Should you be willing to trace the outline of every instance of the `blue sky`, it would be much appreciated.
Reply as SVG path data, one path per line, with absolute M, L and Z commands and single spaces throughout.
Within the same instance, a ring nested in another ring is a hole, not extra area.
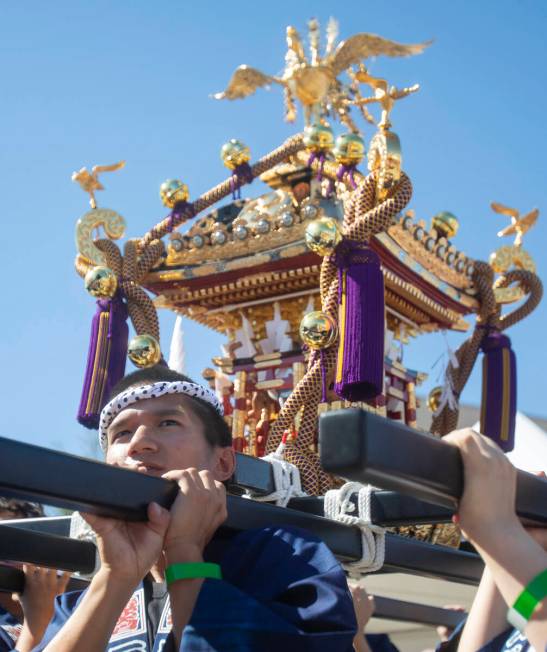
M 236 66 L 244 62 L 275 74 L 283 68 L 285 26 L 290 23 L 304 32 L 307 19 L 315 15 L 324 27 L 331 14 L 339 20 L 342 39 L 358 31 L 368 31 L 408 43 L 434 38 L 436 43 L 422 56 L 401 60 L 377 59 L 370 68 L 397 85 L 422 84 L 420 92 L 398 104 L 391 118 L 403 144 L 404 168 L 415 184 L 411 206 L 425 219 L 444 209 L 458 215 L 462 227 L 454 243 L 470 256 L 485 259 L 500 243 L 495 234 L 506 222 L 488 209 L 494 199 L 526 211 L 536 206 L 545 212 L 524 245 L 537 260 L 540 275 L 546 277 L 545 109 L 547 98 L 545 85 L 547 4 L 540 1 L 458 1 L 322 2 L 221 2 L 55 1 L 0 2 L 0 210 L 2 229 L 2 315 L 0 401 L 3 416 L 0 434 L 73 452 L 88 453 L 95 434 L 81 428 L 75 420 L 94 305 L 73 269 L 75 221 L 87 210 L 87 199 L 69 177 L 79 167 L 126 159 L 126 169 L 105 178 L 106 191 L 98 195 L 99 205 L 117 210 L 127 219 L 129 237 L 140 236 L 166 213 L 157 196 L 163 179 L 178 176 L 187 182 L 194 197 L 227 175 L 217 155 L 221 144 L 234 136 L 248 143 L 256 160 L 296 130 L 282 121 L 282 95 L 277 87 L 240 102 L 214 102 L 209 95 L 223 88 Z M 519 408 L 531 414 L 547 415 L 544 393 L 546 311 L 542 305 L 533 315 L 510 331 L 519 366 Z M 221 337 L 187 321 L 185 326 L 189 373 L 196 378 L 217 352 Z M 431 373 L 426 390 L 436 384 L 437 370 L 430 368 L 445 348 L 443 337 L 435 334 L 414 340 L 406 355 L 407 365 Z M 480 401 L 480 364 L 462 396 L 468 403 Z M 174 318 L 169 312 L 161 315 L 163 349 L 167 350 Z M 464 336 L 449 335 L 450 344 L 456 348 Z

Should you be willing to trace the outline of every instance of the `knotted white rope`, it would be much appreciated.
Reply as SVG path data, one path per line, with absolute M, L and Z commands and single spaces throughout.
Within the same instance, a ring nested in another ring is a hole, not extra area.
M 347 482 L 341 488 L 327 491 L 324 498 L 324 516 L 348 525 L 358 526 L 361 530 L 362 538 L 362 551 L 360 560 L 341 564 L 349 574 L 358 576 L 363 573 L 369 573 L 379 570 L 383 566 L 385 554 L 385 531 L 382 527 L 375 525 L 371 522 L 371 496 L 373 487 L 355 482 Z M 351 499 L 355 494 L 357 498 L 357 511 Z
M 290 499 L 296 497 L 303 497 L 308 495 L 302 489 L 300 475 L 298 467 L 284 459 L 285 442 L 281 442 L 276 451 L 259 459 L 269 462 L 272 468 L 275 491 L 267 495 L 257 495 L 248 490 L 243 497 L 252 499 L 261 502 L 275 502 L 276 505 L 286 507 Z

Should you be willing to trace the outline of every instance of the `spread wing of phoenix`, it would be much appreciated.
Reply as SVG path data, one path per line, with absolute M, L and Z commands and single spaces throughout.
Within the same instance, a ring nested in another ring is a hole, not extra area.
M 351 67 L 368 58 L 377 56 L 404 57 L 420 54 L 432 41 L 415 44 L 401 44 L 373 34 L 365 33 L 357 34 L 337 44 L 338 28 L 336 21 L 330 20 L 327 29 L 324 53 L 320 54 L 321 49 L 319 23 L 313 18 L 309 23 L 309 56 L 307 58 L 299 32 L 292 25 L 287 28 L 287 51 L 285 57 L 285 67 L 281 76 L 268 75 L 257 69 L 246 65 L 237 68 L 225 90 L 214 95 L 214 99 L 242 99 L 254 93 L 257 89 L 275 84 L 282 86 L 285 94 L 285 119 L 292 123 L 296 118 L 296 100 L 303 105 L 306 125 L 324 121 L 329 115 L 347 125 L 353 131 L 357 130 L 349 115 L 348 97 L 354 94 L 351 86 L 344 83 L 339 77 L 346 71 L 351 77 Z

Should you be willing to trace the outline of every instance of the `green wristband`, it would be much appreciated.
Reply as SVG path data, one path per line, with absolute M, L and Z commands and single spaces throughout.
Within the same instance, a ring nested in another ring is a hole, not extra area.
M 525 588 L 518 597 L 513 605 L 508 611 L 507 616 L 507 620 L 522 633 L 531 617 L 538 604 L 547 596 L 547 569 L 535 577 Z
M 222 579 L 221 569 L 218 564 L 205 562 L 197 562 L 193 563 L 178 563 L 168 566 L 165 571 L 166 582 L 169 585 L 179 580 L 203 578 Z

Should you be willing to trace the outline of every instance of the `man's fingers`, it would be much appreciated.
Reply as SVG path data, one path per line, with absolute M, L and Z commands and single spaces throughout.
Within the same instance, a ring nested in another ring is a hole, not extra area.
M 69 572 L 63 572 L 59 574 L 57 574 L 57 583 L 58 593 L 63 593 L 68 584 L 69 581 L 71 577 L 71 573 Z
M 170 518 L 170 512 L 154 502 L 149 504 L 147 512 L 150 525 L 159 533 L 164 533 L 169 524 Z

